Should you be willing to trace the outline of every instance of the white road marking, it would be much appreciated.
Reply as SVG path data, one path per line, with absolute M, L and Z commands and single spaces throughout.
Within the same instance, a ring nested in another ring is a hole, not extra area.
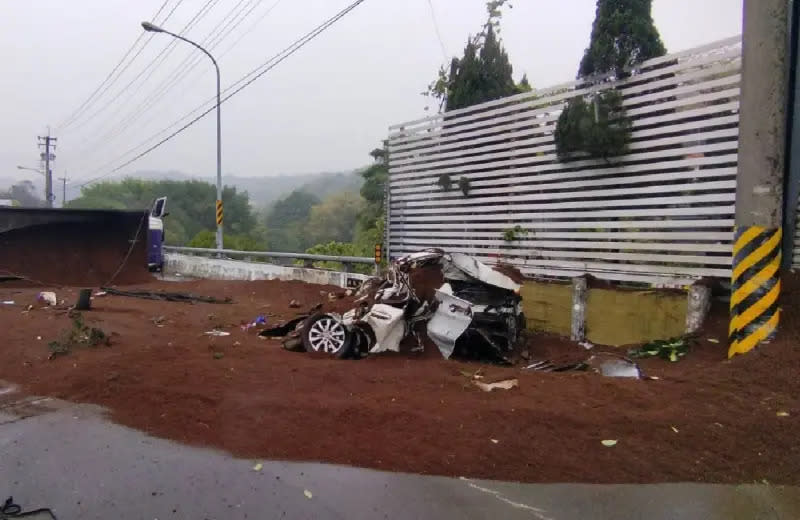
M 538 520 L 554 520 L 554 519 L 545 515 L 546 511 L 526 504 L 513 501 L 505 497 L 498 491 L 482 487 L 471 481 L 471 479 L 464 477 L 460 477 L 460 480 L 464 481 L 472 488 L 491 495 L 497 499 L 515 508 L 530 511 Z

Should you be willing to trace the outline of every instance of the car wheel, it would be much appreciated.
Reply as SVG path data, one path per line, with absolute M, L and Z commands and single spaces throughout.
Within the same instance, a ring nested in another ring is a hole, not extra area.
M 307 319 L 302 328 L 302 337 L 305 350 L 309 352 L 321 353 L 338 358 L 343 358 L 350 352 L 352 345 L 352 337 L 340 320 L 330 314 L 314 314 Z

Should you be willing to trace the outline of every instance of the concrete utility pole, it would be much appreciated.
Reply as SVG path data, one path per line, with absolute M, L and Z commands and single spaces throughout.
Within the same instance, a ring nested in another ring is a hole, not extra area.
M 738 166 L 736 198 L 736 223 L 733 259 L 729 356 L 747 352 L 762 342 L 771 339 L 776 331 L 779 318 L 778 297 L 780 293 L 779 271 L 781 255 L 783 188 L 787 101 L 789 4 L 788 0 L 744 0 L 742 70 L 740 105 Z
M 66 170 L 65 172 L 65 176 L 58 179 L 62 181 L 62 206 L 60 207 L 64 208 L 65 207 L 66 199 L 66 184 L 68 180 L 66 176 Z
M 48 127 L 48 132 L 45 137 L 39 136 L 39 146 L 44 147 L 44 151 L 40 155 L 41 159 L 44 163 L 44 171 L 46 182 L 45 191 L 46 207 L 52 208 L 55 197 L 53 194 L 52 173 L 50 166 L 50 160 L 55 159 L 55 155 L 51 154 L 51 147 L 53 151 L 55 151 L 57 138 L 50 136 L 50 130 Z

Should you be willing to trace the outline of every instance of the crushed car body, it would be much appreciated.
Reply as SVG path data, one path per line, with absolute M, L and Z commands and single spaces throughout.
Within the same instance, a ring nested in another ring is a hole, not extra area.
M 466 358 L 488 359 L 507 364 L 526 324 L 519 294 L 520 286 L 512 277 L 483 263 L 471 256 L 458 253 L 448 253 L 438 249 L 429 249 L 399 258 L 390 265 L 384 277 L 368 280 L 356 294 L 356 307 L 340 315 L 333 313 L 314 313 L 299 325 L 297 330 L 306 350 L 338 357 L 358 357 L 388 351 L 398 352 L 404 339 L 413 338 L 413 350 L 422 350 L 421 324 L 425 323 L 425 332 L 446 359 L 456 354 Z M 415 281 L 415 275 L 423 270 L 437 274 L 438 286 L 430 287 Z

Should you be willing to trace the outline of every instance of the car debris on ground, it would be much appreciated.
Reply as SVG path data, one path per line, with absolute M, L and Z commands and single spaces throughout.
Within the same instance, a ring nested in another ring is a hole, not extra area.
M 438 249 L 430 249 L 399 258 L 390 265 L 385 276 L 369 279 L 354 293 L 356 307 L 342 314 L 315 312 L 302 320 L 297 319 L 259 334 L 265 337 L 287 336 L 286 343 L 294 350 L 300 337 L 304 350 L 341 358 L 358 358 L 387 351 L 398 352 L 401 344 L 407 337 L 413 340 L 412 350 L 424 350 L 420 328 L 446 358 L 458 355 L 510 364 L 512 352 L 520 340 L 525 323 L 519 292 L 521 285 L 507 274 L 484 264 L 475 258 L 461 253 L 447 253 Z M 414 273 L 424 269 L 435 271 L 442 282 L 433 287 L 414 281 Z

